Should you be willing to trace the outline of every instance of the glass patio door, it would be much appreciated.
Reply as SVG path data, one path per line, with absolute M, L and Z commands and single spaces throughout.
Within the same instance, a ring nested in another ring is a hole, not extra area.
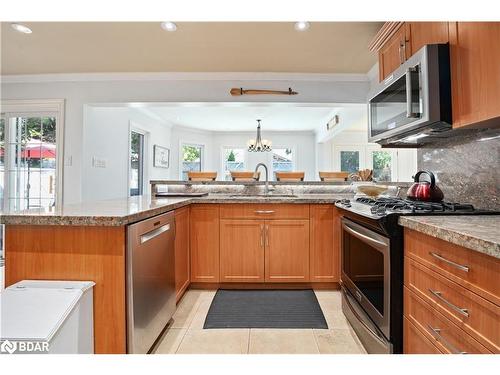
M 57 128 L 56 119 L 56 114 L 50 113 L 25 114 L 19 113 L 4 113 L 0 119 L 0 198 L 3 203 L 3 210 L 49 209 L 56 206 L 57 158 L 58 154 L 57 150 L 56 133 Z

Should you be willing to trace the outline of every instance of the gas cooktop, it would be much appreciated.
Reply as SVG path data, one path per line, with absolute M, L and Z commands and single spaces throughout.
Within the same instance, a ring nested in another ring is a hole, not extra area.
M 500 212 L 475 209 L 472 204 L 466 204 L 446 202 L 430 202 L 414 201 L 407 199 L 392 197 L 381 197 L 377 198 L 363 197 L 359 197 L 353 200 L 344 199 L 336 203 L 337 207 L 374 219 L 385 217 L 391 215 L 395 215 L 399 216 L 406 215 L 462 215 L 473 214 L 477 215 L 482 214 L 500 214 Z

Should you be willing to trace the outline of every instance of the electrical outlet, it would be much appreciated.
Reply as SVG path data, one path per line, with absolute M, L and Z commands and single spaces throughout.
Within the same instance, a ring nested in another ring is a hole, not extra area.
M 95 156 L 92 159 L 92 166 L 95 168 L 106 168 L 106 159 L 99 158 Z

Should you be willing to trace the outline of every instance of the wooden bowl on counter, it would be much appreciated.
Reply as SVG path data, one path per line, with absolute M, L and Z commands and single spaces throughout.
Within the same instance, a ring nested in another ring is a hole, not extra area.
M 356 185 L 357 191 L 371 197 L 377 197 L 381 194 L 385 192 L 389 189 L 389 187 L 384 185 L 366 184 L 364 185 Z

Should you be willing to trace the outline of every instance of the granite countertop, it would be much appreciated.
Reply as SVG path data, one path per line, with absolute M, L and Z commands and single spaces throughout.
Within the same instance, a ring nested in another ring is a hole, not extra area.
M 152 198 L 148 196 L 141 196 L 76 204 L 64 205 L 60 210 L 50 210 L 46 209 L 23 211 L 4 212 L 0 214 L 0 224 L 15 225 L 60 225 L 65 226 L 69 225 L 78 226 L 120 226 L 130 224 L 194 203 L 263 203 L 332 204 L 341 199 L 353 195 L 311 194 L 297 195 L 293 197 L 275 197 L 237 196 L 225 194 L 210 194 L 203 197 L 184 197 Z
M 403 226 L 446 241 L 480 252 L 500 259 L 500 215 L 486 215 L 470 216 L 466 215 L 464 216 L 403 216 L 399 218 L 399 224 Z

